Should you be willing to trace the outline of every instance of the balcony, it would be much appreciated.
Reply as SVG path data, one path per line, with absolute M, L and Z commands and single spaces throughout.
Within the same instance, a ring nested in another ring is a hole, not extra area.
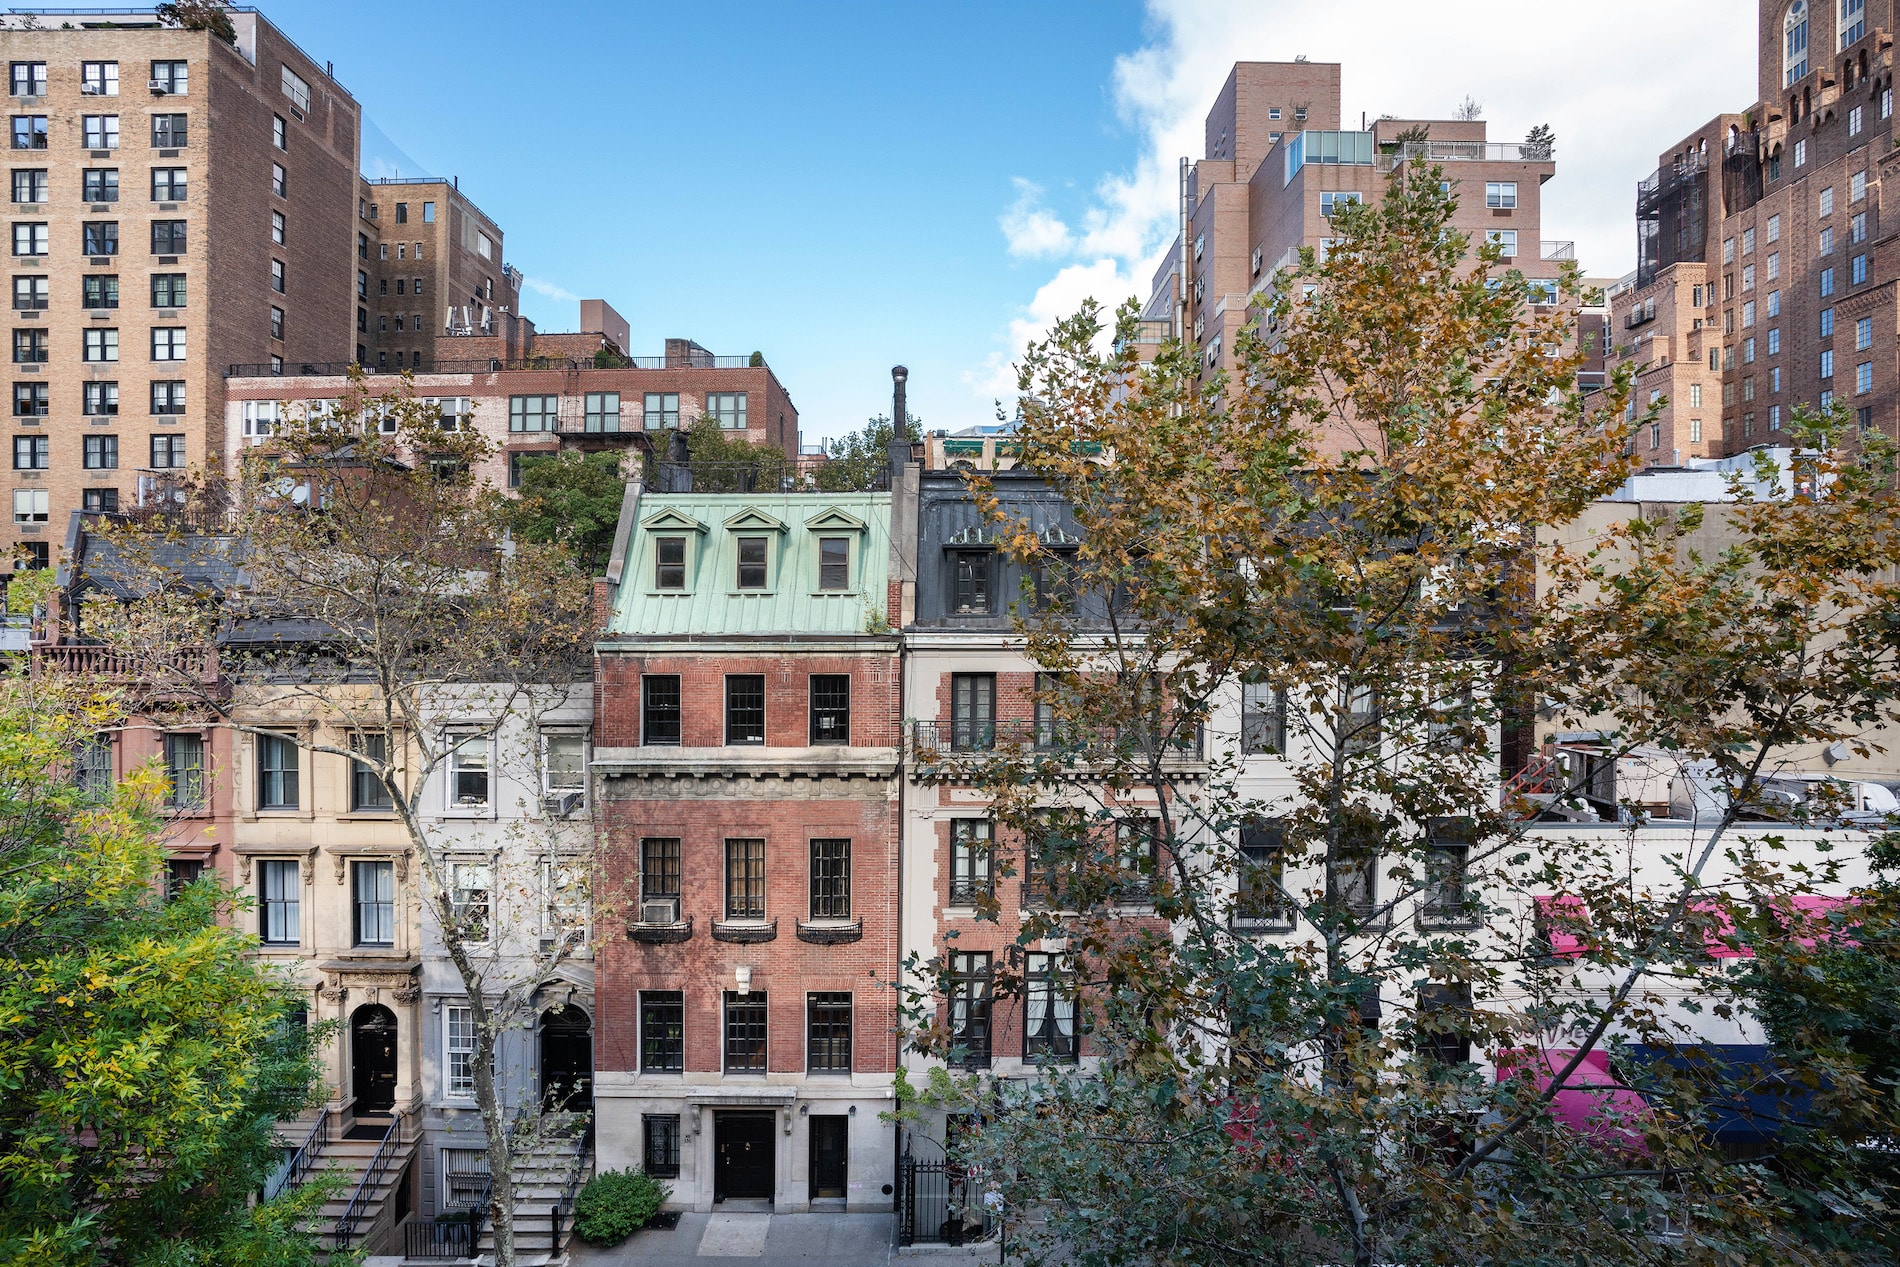
M 1570 240 L 1545 240 L 1540 243 L 1540 260 L 1575 260 L 1575 243 Z
M 1113 746 L 1120 738 L 1112 728 L 1105 727 L 1086 732 L 1045 719 L 1016 718 L 1012 719 L 910 722 L 912 754 L 958 755 L 991 753 L 1002 747 L 1015 746 L 1041 752 L 1072 751 L 1084 756 L 1093 748 Z M 1193 735 L 1172 743 L 1170 755 L 1183 760 L 1199 760 L 1203 754 L 1203 732 L 1197 725 Z
M 1404 142 L 1380 153 L 1375 165 L 1380 172 L 1389 172 L 1405 161 L 1420 161 L 1432 163 L 1459 162 L 1551 162 L 1549 147 L 1516 143 L 1423 140 Z

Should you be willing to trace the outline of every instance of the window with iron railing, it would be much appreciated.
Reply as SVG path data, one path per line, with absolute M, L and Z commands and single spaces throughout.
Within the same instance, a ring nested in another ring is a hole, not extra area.
M 1255 819 L 1243 824 L 1240 834 L 1240 853 L 1234 914 L 1235 926 L 1266 931 L 1287 931 L 1293 927 L 1296 919 L 1295 910 L 1285 891 L 1285 827 L 1279 820 Z
M 971 906 L 994 891 L 992 864 L 993 842 L 993 826 L 990 820 L 982 818 L 957 818 L 950 822 L 951 862 L 948 904 L 954 906 Z
M 995 746 L 995 674 L 954 674 L 952 678 L 952 749 L 956 751 L 988 751 Z
M 725 841 L 725 919 L 764 919 L 766 914 L 765 865 L 765 840 L 758 838 L 730 838 Z

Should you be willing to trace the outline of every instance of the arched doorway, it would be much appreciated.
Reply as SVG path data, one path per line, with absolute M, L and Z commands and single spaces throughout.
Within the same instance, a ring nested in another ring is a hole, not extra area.
M 378 1004 L 370 1004 L 357 1008 L 351 1018 L 351 1083 L 355 1097 L 354 1108 L 357 1113 L 387 1113 L 394 1107 L 397 1076 L 397 1020 L 390 1010 Z
M 540 1028 L 540 1092 L 543 1105 L 558 1110 L 581 1111 L 591 1108 L 592 1060 L 591 1018 L 580 1007 L 571 1004 L 542 1013 Z

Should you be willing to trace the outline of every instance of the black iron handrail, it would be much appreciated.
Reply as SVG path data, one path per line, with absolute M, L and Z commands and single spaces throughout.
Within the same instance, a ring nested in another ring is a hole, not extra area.
M 393 1165 L 395 1148 L 400 1144 L 407 1116 L 400 1114 L 386 1131 L 349 1203 L 337 1222 L 334 1233 L 334 1248 L 340 1251 L 348 1249 L 385 1172 Z
M 594 1138 L 595 1122 L 590 1113 L 585 1128 L 576 1144 L 572 1168 L 559 1201 L 553 1209 L 550 1252 L 557 1255 L 561 1252 L 564 1222 L 567 1214 L 571 1213 L 586 1165 L 586 1156 Z
M 267 1181 L 263 1193 L 263 1200 L 271 1200 L 283 1191 L 300 1183 L 309 1172 L 322 1150 L 329 1142 L 330 1109 L 324 1108 L 320 1113 L 302 1142 L 288 1158 L 280 1174 Z

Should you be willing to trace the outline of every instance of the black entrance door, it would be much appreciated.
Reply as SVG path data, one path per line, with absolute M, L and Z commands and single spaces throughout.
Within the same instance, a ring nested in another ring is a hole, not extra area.
M 812 1199 L 846 1197 L 846 1180 L 848 1156 L 848 1116 L 811 1116 L 810 1121 L 810 1195 Z
M 397 1075 L 397 1021 L 390 1009 L 371 1003 L 357 1009 L 351 1019 L 352 1086 L 355 1093 L 356 1112 L 386 1112 L 393 1108 Z
M 554 1109 L 580 1111 L 591 1107 L 592 1052 L 590 1018 L 580 1008 L 570 1005 L 543 1013 L 540 1031 L 540 1057 L 541 1095 L 543 1104 Z
M 774 1195 L 774 1115 L 767 1113 L 727 1113 L 715 1113 L 715 1202 L 729 1198 L 748 1199 L 772 1199 Z

